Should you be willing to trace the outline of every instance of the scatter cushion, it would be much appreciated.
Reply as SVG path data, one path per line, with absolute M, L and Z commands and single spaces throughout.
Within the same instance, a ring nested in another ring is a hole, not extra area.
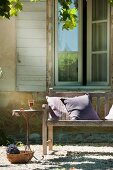
M 78 96 L 71 98 L 64 99 L 62 98 L 61 100 L 64 104 L 66 108 L 69 113 L 71 121 L 72 120 L 98 120 L 100 119 L 98 115 L 94 110 L 91 103 L 90 98 L 90 96 L 86 94 L 84 94 L 86 95 Z
M 113 105 L 112 105 L 107 116 L 104 118 L 108 120 L 113 120 Z
M 48 105 L 50 108 L 50 112 L 49 119 L 54 119 L 55 120 L 59 119 L 62 115 L 64 112 L 66 115 L 67 111 L 66 109 L 65 106 L 60 99 L 62 98 L 60 97 L 52 97 L 46 96 L 47 101 Z

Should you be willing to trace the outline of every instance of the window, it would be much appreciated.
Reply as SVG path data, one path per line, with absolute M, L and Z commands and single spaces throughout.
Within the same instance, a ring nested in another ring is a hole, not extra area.
M 60 5 L 56 0 L 55 3 L 55 85 L 82 85 L 80 86 L 86 85 L 84 86 L 93 85 L 109 85 L 109 6 L 107 2 L 107 0 L 97 1 L 99 0 L 79 0 L 78 3 L 78 23 L 77 27 L 72 30 L 62 30 L 62 23 L 58 21 L 59 15 Z M 74 5 L 74 1 L 76 0 L 73 0 L 71 6 L 72 8 Z

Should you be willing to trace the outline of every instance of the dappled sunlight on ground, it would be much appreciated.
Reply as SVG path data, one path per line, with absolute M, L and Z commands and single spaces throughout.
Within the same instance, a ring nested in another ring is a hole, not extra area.
M 0 147 L 0 170 L 44 170 L 42 169 L 47 170 L 112 170 L 113 168 L 113 147 L 108 145 L 102 144 L 84 144 L 80 145 L 76 145 L 74 146 L 70 145 L 60 146 L 62 145 L 54 146 L 53 151 L 49 152 L 48 150 L 48 155 L 43 156 L 42 151 L 42 145 L 31 145 L 31 149 L 35 151 L 34 156 L 31 161 L 30 161 L 26 164 L 11 164 L 8 160 L 6 156 L 6 147 Z M 23 150 L 23 148 L 18 148 L 21 150 Z

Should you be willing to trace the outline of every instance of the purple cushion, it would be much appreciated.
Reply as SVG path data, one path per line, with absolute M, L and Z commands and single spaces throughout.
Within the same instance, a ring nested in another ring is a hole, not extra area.
M 85 94 L 86 95 L 78 96 L 71 98 L 64 99 L 62 98 L 61 100 L 64 104 L 66 108 L 70 115 L 70 119 L 75 120 L 98 120 L 100 119 L 98 115 L 94 110 L 91 103 L 89 95 Z
M 50 117 L 48 118 L 52 119 L 51 118 L 56 120 L 60 118 L 59 117 L 63 116 L 62 115 L 62 113 L 66 113 L 67 111 L 64 105 L 60 99 L 62 98 L 60 97 L 52 97 L 46 96 L 47 101 L 48 105 L 50 108 Z

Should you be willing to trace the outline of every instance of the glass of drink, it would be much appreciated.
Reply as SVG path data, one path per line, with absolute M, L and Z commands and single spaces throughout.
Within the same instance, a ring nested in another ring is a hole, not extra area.
M 32 108 L 34 104 L 34 100 L 30 99 L 29 101 L 28 99 L 28 105 L 30 109 L 34 109 Z

